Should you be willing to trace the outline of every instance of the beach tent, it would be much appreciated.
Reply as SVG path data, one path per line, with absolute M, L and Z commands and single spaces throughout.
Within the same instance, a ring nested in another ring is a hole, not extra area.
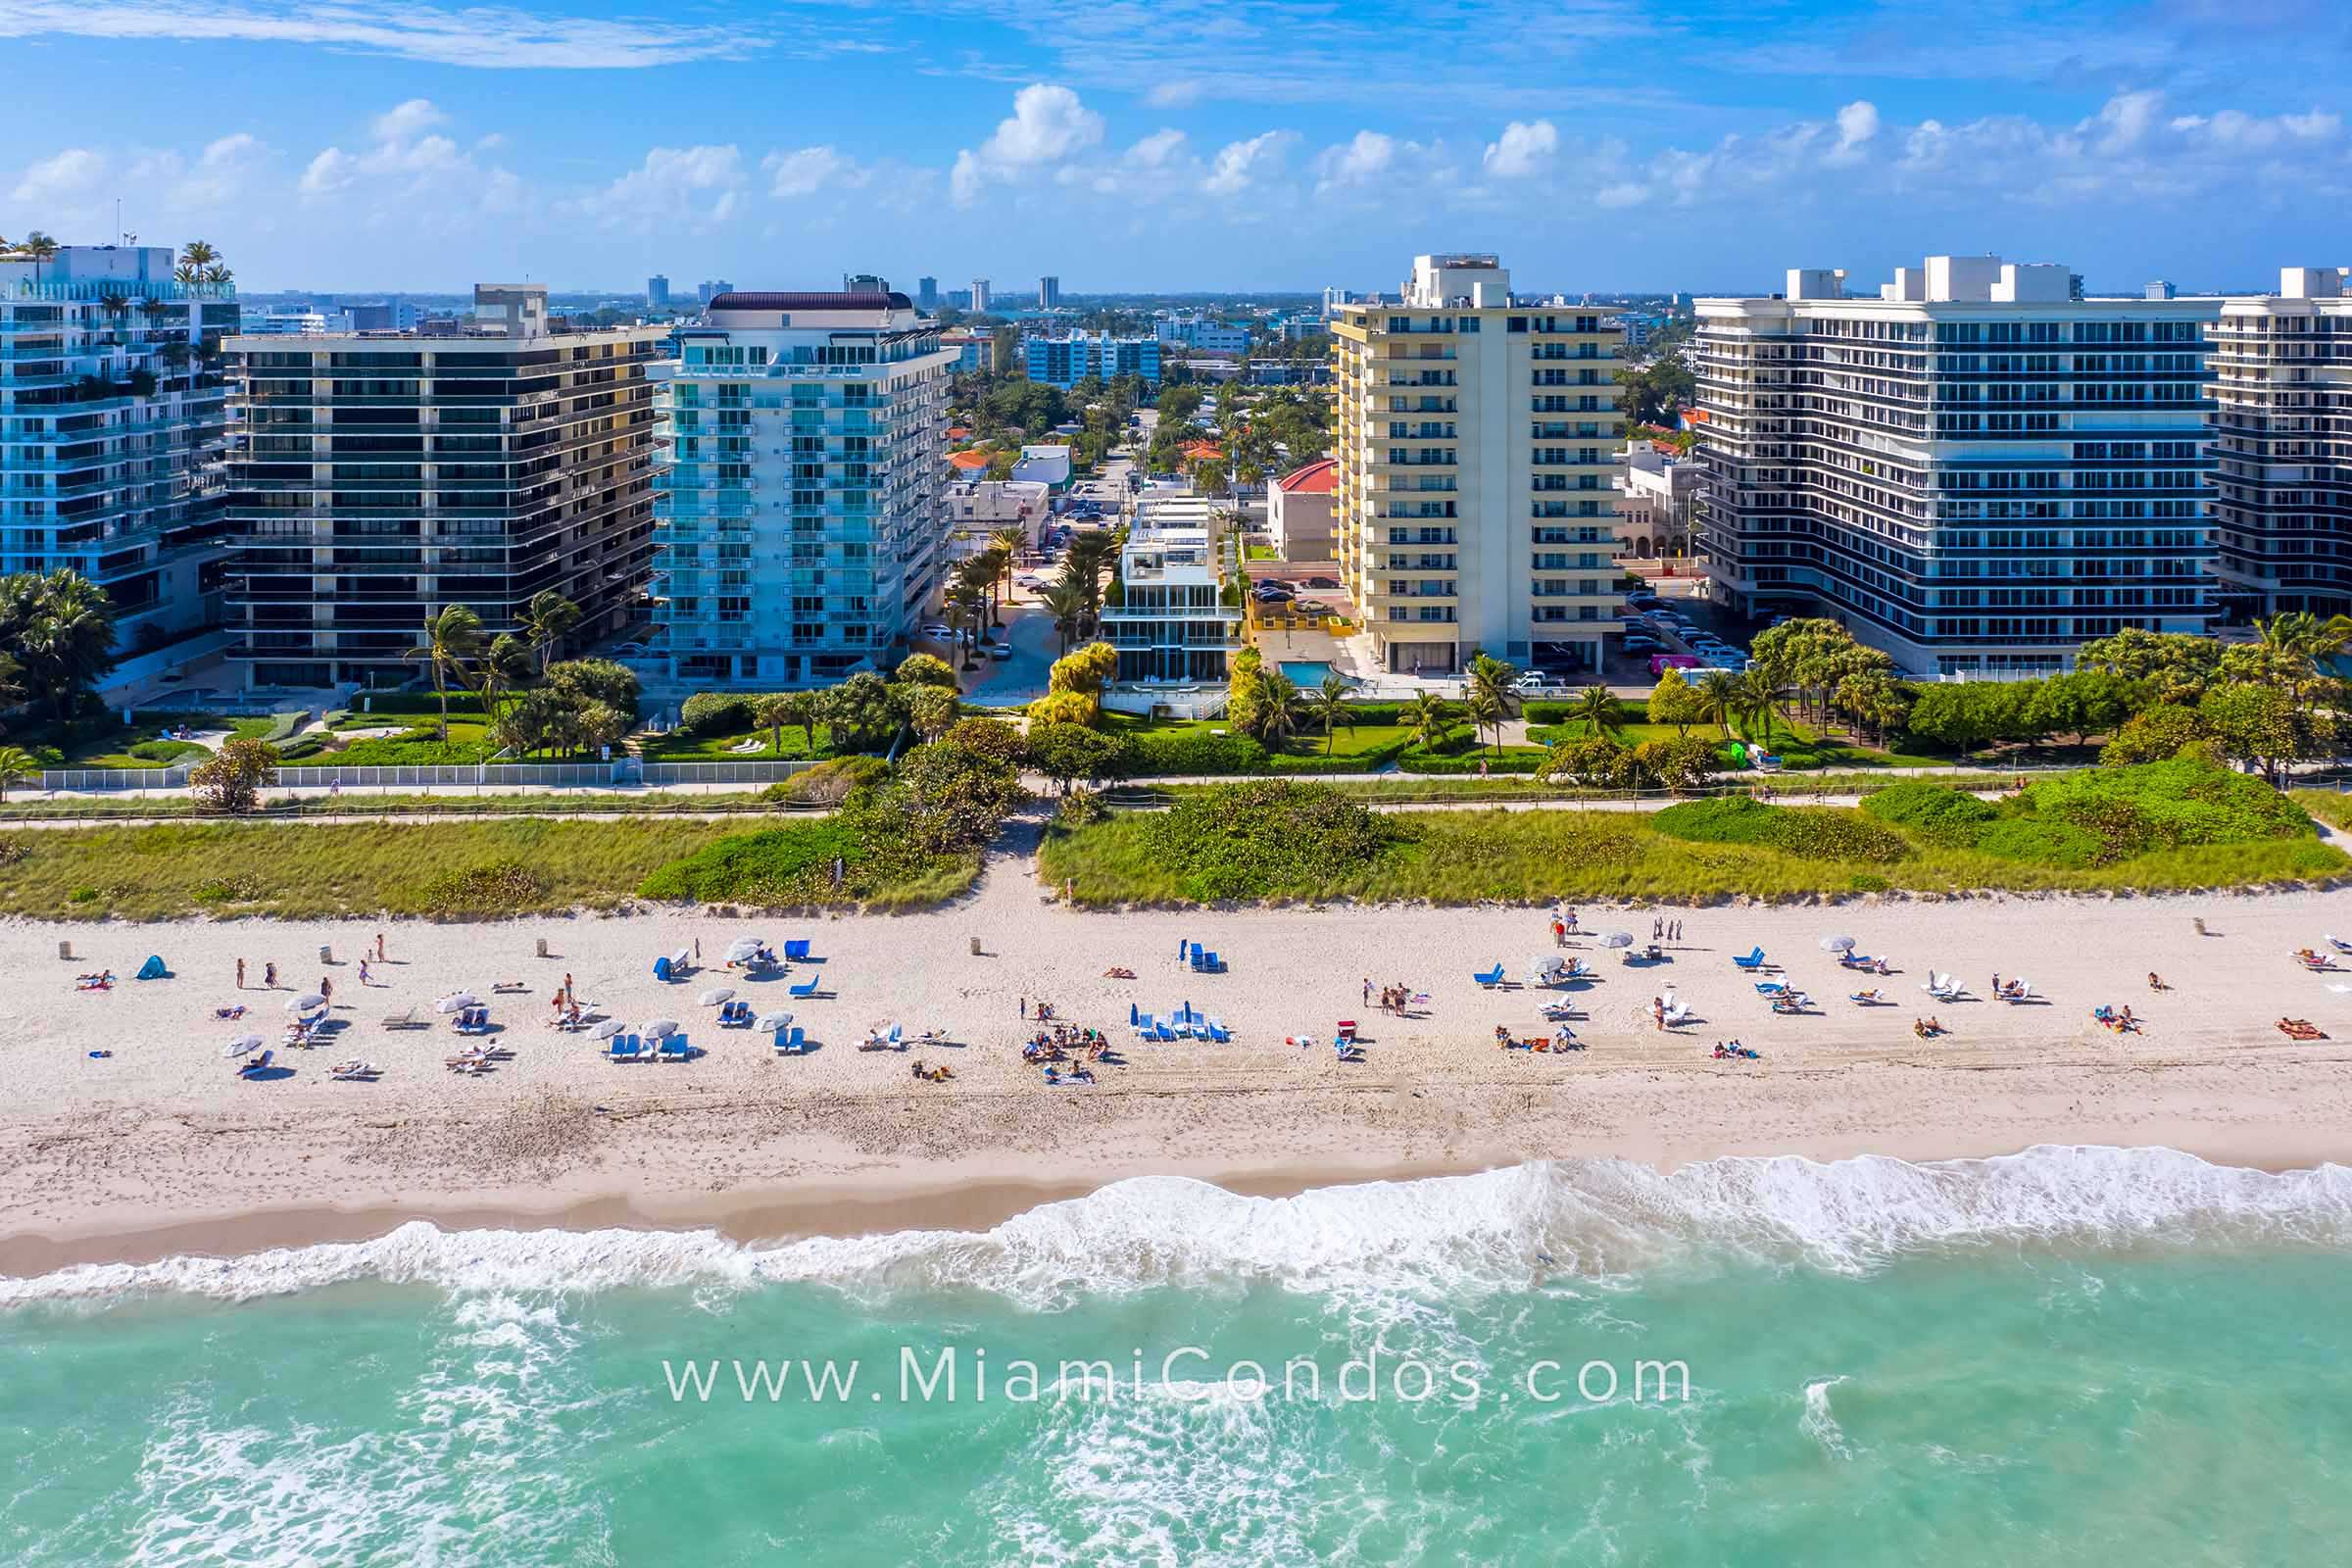
M 137 972 L 136 978 L 140 980 L 171 978 L 171 971 L 159 956 L 150 956 Z
M 653 971 L 655 978 L 667 983 L 673 979 L 671 959 L 665 956 L 656 958 Z

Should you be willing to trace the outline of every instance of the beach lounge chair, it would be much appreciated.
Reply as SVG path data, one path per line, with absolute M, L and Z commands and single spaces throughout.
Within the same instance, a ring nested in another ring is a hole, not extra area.
M 1754 984 L 1754 989 L 1759 995 L 1776 996 L 1785 992 L 1788 988 L 1786 981 L 1759 981 Z
M 1203 949 L 1201 944 L 1198 942 L 1188 943 L 1189 955 L 1188 959 L 1189 967 L 1197 971 L 1203 967 Z
M 1229 1043 L 1232 1038 L 1230 1031 L 1220 1018 L 1211 1018 L 1206 1021 L 1207 1038 L 1216 1043 Z
M 429 1027 L 429 1023 L 417 1017 L 417 1008 L 413 1005 L 401 1011 L 385 1015 L 381 1020 L 383 1027 L 390 1029 L 401 1029 Z
M 1490 971 L 1474 973 L 1473 978 L 1482 988 L 1493 989 L 1499 987 L 1504 979 L 1505 966 L 1498 962 L 1494 965 Z
M 1849 994 L 1849 1001 L 1860 1005 L 1874 1005 L 1886 1003 L 1880 990 L 1875 988 Z
M 609 1060 L 615 1062 L 631 1062 L 646 1059 L 639 1036 L 632 1034 L 613 1036 L 608 1044 L 606 1054 Z
M 903 1026 L 899 1023 L 893 1022 L 888 1030 L 886 1038 L 889 1045 L 895 1049 L 903 1044 Z
M 1950 1002 L 1958 1000 L 1964 993 L 1964 989 L 1948 974 L 1937 974 L 1931 971 L 1931 979 L 1920 988 L 1939 1002 Z
M 1155 1025 L 1153 1038 L 1161 1042 L 1172 1042 L 1178 1038 L 1172 1023 L 1166 1019 L 1159 1019 Z
M 808 999 L 817 995 L 820 982 L 819 977 L 811 975 L 807 981 L 793 983 L 788 986 L 789 995 L 798 999 Z
M 1748 956 L 1735 956 L 1732 961 L 1740 969 L 1753 970 L 1766 966 L 1765 953 L 1760 946 L 1755 946 Z
M 810 939 L 788 939 L 784 945 L 784 956 L 787 961 L 806 960 L 811 957 L 811 950 L 812 944 Z
M 235 1070 L 240 1078 L 251 1078 L 270 1068 L 273 1058 L 273 1052 L 265 1049 L 258 1054 L 240 1062 Z
M 1663 1020 L 1668 1028 L 1678 1027 L 1695 1020 L 1695 1011 L 1689 1004 L 1678 999 L 1666 1006 L 1664 1010 Z
M 665 1061 L 684 1061 L 692 1059 L 696 1053 L 689 1043 L 686 1035 L 682 1033 L 673 1033 L 662 1038 L 659 1045 L 657 1053 L 659 1059 Z
M 774 1054 L 781 1055 L 797 1055 L 806 1054 L 806 1048 L 804 1031 L 799 1025 L 776 1030 L 773 1046 Z
M 2324 939 L 2332 949 L 2339 953 L 2352 954 L 2352 944 L 2332 935 L 2328 935 Z
M 135 978 L 142 981 L 148 980 L 172 978 L 171 971 L 159 956 L 149 956 L 136 973 Z
M 2030 981 L 2021 976 L 2004 985 L 1999 994 L 1999 999 L 2006 1003 L 2013 1004 L 2025 1003 L 2036 1000 Z

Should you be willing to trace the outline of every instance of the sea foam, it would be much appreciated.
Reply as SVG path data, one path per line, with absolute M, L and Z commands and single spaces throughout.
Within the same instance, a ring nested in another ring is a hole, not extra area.
M 2166 1149 L 2043 1146 L 1999 1158 L 1913 1163 L 1874 1155 L 1823 1163 L 1794 1157 L 1714 1159 L 1663 1173 L 1645 1165 L 1606 1159 L 1538 1162 L 1472 1175 L 1344 1185 L 1282 1198 L 1250 1198 L 1183 1177 L 1138 1177 L 1024 1212 L 986 1232 L 912 1231 L 746 1246 L 706 1231 L 444 1231 L 418 1220 L 372 1241 L 270 1250 L 238 1257 L 77 1266 L 33 1279 L 0 1279 L 0 1307 L 174 1292 L 229 1301 L 361 1281 L 427 1286 L 458 1294 L 685 1289 L 713 1297 L 778 1283 L 825 1284 L 860 1298 L 948 1290 L 979 1290 L 1041 1308 L 1156 1287 L 1213 1288 L 1267 1284 L 1307 1293 L 1430 1298 L 1622 1276 L 1712 1255 L 1846 1273 L 1866 1272 L 1909 1251 L 1953 1248 L 2352 1244 L 2352 1168 L 2331 1164 L 2280 1174 L 2215 1164 Z

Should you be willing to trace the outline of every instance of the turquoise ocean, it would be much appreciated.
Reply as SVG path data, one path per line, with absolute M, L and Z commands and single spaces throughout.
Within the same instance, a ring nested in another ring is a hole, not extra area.
M 925 1232 L 742 1246 L 706 1233 L 399 1231 L 373 1242 L 0 1280 L 0 1563 L 509 1564 L 2307 1564 L 2346 1562 L 2352 1522 L 2352 1169 L 2261 1174 L 2160 1150 L 2045 1148 L 1988 1161 L 1722 1159 L 1676 1171 L 1583 1160 L 1254 1200 L 1176 1178 L 1125 1181 L 974 1234 Z

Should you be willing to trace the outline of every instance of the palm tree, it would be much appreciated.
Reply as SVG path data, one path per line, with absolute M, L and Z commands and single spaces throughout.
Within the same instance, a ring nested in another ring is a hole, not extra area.
M 34 284 L 38 285 L 40 267 L 43 263 L 54 259 L 59 247 L 54 238 L 36 229 L 29 232 L 17 248 L 17 253 L 31 260 L 34 265 Z
M 1255 721 L 1258 738 L 1270 750 L 1278 751 L 1300 726 L 1305 716 L 1305 706 L 1296 685 L 1287 677 L 1278 673 L 1264 676 Z
M 200 239 L 187 242 L 183 247 L 174 269 L 174 279 L 184 284 L 202 282 L 207 270 L 220 263 L 220 253 L 207 242 Z
M 502 699 L 519 690 L 533 676 L 534 666 L 528 647 L 513 634 L 502 632 L 493 637 L 481 658 L 475 673 L 475 684 L 487 716 L 496 718 Z
M 0 652 L 0 710 L 6 710 L 22 700 L 24 695 L 20 677 L 24 671 L 18 660 L 4 652 Z
M 21 661 L 30 688 L 48 695 L 56 717 L 68 717 L 98 678 L 116 662 L 112 650 L 115 638 L 114 609 L 104 590 L 73 570 L 62 568 L 44 574 L 21 573 L 0 579 L 0 624 L 17 627 L 15 657 Z
M 1733 735 L 1732 725 L 1738 704 L 1739 679 L 1728 670 L 1713 668 L 1700 677 L 1694 688 L 1698 695 L 1701 721 L 1717 724 L 1727 739 Z
M 1350 686 L 1346 677 L 1335 672 L 1325 675 L 1316 698 L 1311 700 L 1314 714 L 1326 732 L 1326 756 L 1332 755 L 1336 727 L 1354 727 L 1353 710 L 1348 706 L 1347 699 Z
M 1617 698 L 1606 686 L 1596 684 L 1584 688 L 1571 710 L 1585 725 L 1593 738 L 1613 737 L 1619 726 L 1620 708 Z
M 954 635 L 955 646 L 962 652 L 961 669 L 968 670 L 978 667 L 969 633 L 976 627 L 985 612 L 985 597 L 958 572 L 957 579 L 947 591 L 944 602 L 946 617 Z
M 1780 712 L 1781 686 L 1762 669 L 1753 668 L 1737 678 L 1733 715 L 1749 731 L 1749 738 L 1769 749 L 1772 741 L 1772 722 L 1777 717 L 1785 717 Z
M 1515 667 L 1506 662 L 1482 654 L 1474 660 L 1469 673 L 1468 690 L 1474 693 L 1484 693 L 1503 718 L 1508 718 L 1515 711 L 1518 693 L 1513 685 L 1518 673 Z
M 37 776 L 40 770 L 38 760 L 20 747 L 0 747 L 0 801 L 5 801 L 8 789 Z
M 770 752 L 781 758 L 781 729 L 794 721 L 792 696 L 805 694 L 769 694 L 757 699 L 753 710 L 756 722 L 770 731 Z
M 1445 701 L 1434 692 L 1422 690 L 1404 715 L 1412 743 L 1420 750 L 1433 752 L 1441 748 L 1449 732 L 1452 716 Z
M 581 618 L 582 612 L 577 605 L 553 589 L 540 592 L 527 603 L 520 621 L 525 640 L 536 657 L 540 675 L 544 677 L 557 648 Z
M 814 729 L 821 716 L 821 707 L 816 693 L 809 691 L 800 691 L 784 695 L 780 707 L 782 722 L 803 727 L 807 750 L 811 757 L 815 755 Z
M 1494 748 L 1499 755 L 1499 728 L 1508 716 L 1501 700 L 1492 688 L 1474 683 L 1467 691 L 1464 701 L 1464 710 L 1478 732 L 1492 731 Z
M 1008 524 L 995 529 L 990 536 L 991 546 L 1003 559 L 1002 574 L 1004 582 L 1005 598 L 1010 599 L 1012 586 L 1011 579 L 1020 556 L 1028 550 L 1030 541 L 1025 529 L 1018 525 Z
M 1040 597 L 1041 606 L 1053 616 L 1060 644 L 1059 652 L 1065 655 L 1081 629 L 1088 608 L 1085 589 L 1066 569 L 1043 590 Z
M 464 662 L 477 656 L 482 646 L 483 624 L 478 614 L 466 605 L 451 605 L 425 619 L 420 643 L 406 652 L 406 660 L 428 662 L 440 705 L 440 739 L 448 740 L 448 684 L 453 675 L 463 683 Z

